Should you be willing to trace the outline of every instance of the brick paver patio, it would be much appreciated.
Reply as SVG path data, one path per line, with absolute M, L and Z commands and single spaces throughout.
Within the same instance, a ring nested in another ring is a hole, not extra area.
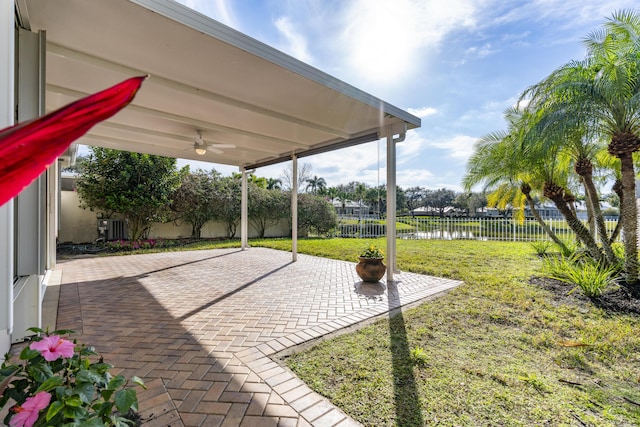
M 81 342 L 93 345 L 115 368 L 113 372 L 142 377 L 149 389 L 139 392 L 141 414 L 148 426 L 352 426 L 359 425 L 321 396 L 313 392 L 298 378 L 270 357 L 276 353 L 383 315 L 392 309 L 419 301 L 459 285 L 458 281 L 407 273 L 399 273 L 394 284 L 362 284 L 355 272 L 355 263 L 302 255 L 293 264 L 290 253 L 262 248 L 232 249 L 62 260 L 57 267 L 62 273 L 56 328 L 75 329 Z

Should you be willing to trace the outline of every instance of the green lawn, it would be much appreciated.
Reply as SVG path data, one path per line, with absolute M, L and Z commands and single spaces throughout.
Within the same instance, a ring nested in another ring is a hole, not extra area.
M 353 333 L 322 342 L 307 351 L 287 358 L 284 362 L 315 390 L 325 396 L 355 419 L 368 426 L 417 426 L 428 424 L 459 426 L 631 426 L 640 424 L 640 322 L 639 316 L 607 314 L 591 305 L 566 305 L 554 300 L 553 295 L 528 283 L 528 279 L 539 272 L 540 263 L 531 246 L 525 243 L 466 241 L 403 241 L 398 241 L 398 265 L 403 270 L 465 280 L 465 284 L 447 295 Z M 332 239 L 299 240 L 298 252 L 352 261 L 367 243 L 376 242 L 384 248 L 384 240 Z M 286 240 L 258 240 L 250 244 L 288 250 L 292 243 Z M 573 343 L 588 344 L 584 346 L 568 346 Z
M 322 342 L 306 351 L 287 358 L 284 362 L 314 389 L 366 426 L 418 426 L 425 425 L 464 426 L 640 426 L 640 317 L 607 313 L 588 303 L 580 305 L 559 302 L 552 293 L 529 284 L 529 278 L 539 273 L 541 263 L 530 243 L 418 240 L 398 240 L 398 263 L 401 270 L 464 280 L 465 284 L 446 295 L 389 319 L 384 319 L 353 333 Z M 303 239 L 298 242 L 298 252 L 355 262 L 359 252 L 372 242 L 385 248 L 385 239 Z M 144 250 L 138 252 L 239 247 L 239 241 L 197 241 L 186 247 Z M 291 250 L 291 241 L 286 239 L 251 240 L 249 245 Z

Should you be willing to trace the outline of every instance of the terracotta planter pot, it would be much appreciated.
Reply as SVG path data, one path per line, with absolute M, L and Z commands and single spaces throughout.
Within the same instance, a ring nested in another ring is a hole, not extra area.
M 356 271 L 360 278 L 365 282 L 378 282 L 384 275 L 386 271 L 386 267 L 383 263 L 383 258 L 369 258 L 359 257 L 359 262 L 356 266 Z

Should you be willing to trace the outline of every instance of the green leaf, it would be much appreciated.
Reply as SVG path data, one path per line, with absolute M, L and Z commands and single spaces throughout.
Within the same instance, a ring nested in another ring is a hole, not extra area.
M 30 349 L 27 345 L 21 352 L 20 355 L 20 359 L 23 360 L 31 360 L 40 355 L 40 351 Z
M 28 366 L 27 370 L 29 374 L 36 382 L 43 383 L 48 379 L 53 376 L 53 373 L 50 366 L 44 362 Z
M 123 414 L 127 413 L 131 409 L 137 412 L 138 406 L 137 395 L 135 390 L 131 389 L 126 389 L 117 391 L 115 397 L 116 408 Z
M 79 385 L 74 388 L 74 392 L 79 396 L 82 401 L 86 403 L 90 403 L 93 399 L 95 394 L 95 388 L 93 384 L 87 383 Z
M 104 381 L 104 378 L 100 375 L 96 373 L 86 369 L 80 369 L 76 375 L 77 382 L 84 383 L 89 383 L 93 384 L 96 383 L 100 383 Z
M 106 389 L 101 391 L 101 395 L 104 400 L 107 401 L 111 399 L 111 397 L 115 391 L 114 389 Z
M 136 376 L 132 376 L 131 379 L 132 382 L 142 387 L 146 390 L 147 388 L 142 379 Z
M 35 393 L 37 393 L 41 391 L 48 391 L 52 390 L 58 386 L 62 385 L 64 381 L 63 377 L 57 376 L 52 376 L 42 383 L 38 388 Z
M 95 363 L 90 366 L 90 369 L 94 372 L 96 372 L 102 375 L 106 373 L 110 369 L 114 366 L 106 363 Z
M 19 370 L 20 370 L 20 366 L 16 365 L 9 365 L 0 369 L 0 380 L 3 380 L 4 378 L 12 376 L 13 374 Z
M 48 411 L 47 410 L 46 420 L 49 421 L 55 416 L 64 408 L 64 404 L 60 401 L 54 401 L 54 402 L 50 404 Z
M 87 415 L 87 410 L 80 406 L 75 406 L 65 405 L 64 410 L 64 414 L 65 418 L 71 418 L 69 419 L 79 420 L 84 419 Z
M 2 396 L 3 392 L 10 382 L 11 384 L 14 374 L 21 368 L 17 366 L 12 366 L 8 368 L 4 368 L 0 370 L 0 396 Z
M 31 327 L 26 330 L 29 331 L 33 332 L 37 334 L 41 334 L 45 332 L 43 329 L 36 327 Z
M 72 397 L 68 397 L 64 399 L 64 402 L 66 406 L 73 407 L 81 407 L 82 405 L 82 401 L 79 396 L 75 395 L 70 396 Z
M 113 406 L 114 406 L 113 402 L 108 401 L 100 404 L 97 404 L 93 406 L 93 410 L 101 417 L 109 416 L 113 411 Z
M 79 424 L 80 427 L 102 427 L 106 424 L 104 422 L 101 418 L 97 417 L 94 417 Z
M 108 389 L 113 390 L 117 389 L 123 386 L 126 382 L 126 380 L 124 376 L 120 375 L 117 375 L 111 379 L 107 387 Z

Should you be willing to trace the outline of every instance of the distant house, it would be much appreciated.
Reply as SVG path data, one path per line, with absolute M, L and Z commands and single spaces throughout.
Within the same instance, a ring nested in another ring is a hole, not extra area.
M 420 207 L 413 210 L 413 216 L 440 216 L 440 210 L 436 208 L 430 207 Z M 459 216 L 457 210 L 453 206 L 444 207 L 443 216 L 450 217 Z
M 350 216 L 369 215 L 369 206 L 358 202 L 353 201 L 349 201 L 343 202 L 338 200 L 334 200 L 331 202 L 334 207 L 338 215 Z
M 564 217 L 560 212 L 557 207 L 551 204 L 545 204 L 536 207 L 537 212 L 540 214 L 541 218 L 546 219 L 563 219 Z M 525 213 L 526 217 L 534 217 L 529 207 L 525 207 Z

